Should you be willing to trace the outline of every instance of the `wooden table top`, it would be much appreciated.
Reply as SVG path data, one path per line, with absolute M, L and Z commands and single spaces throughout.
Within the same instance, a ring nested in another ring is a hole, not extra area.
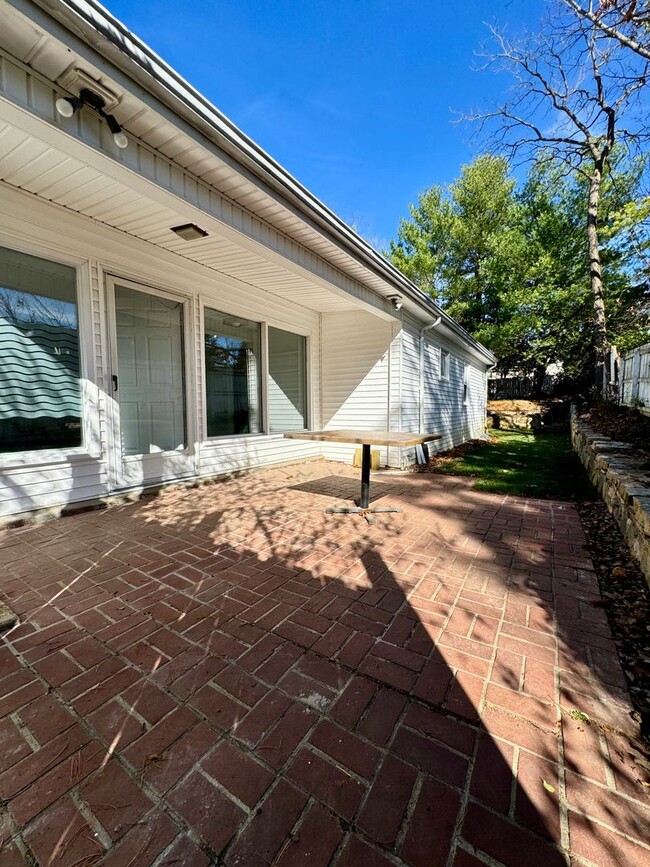
M 369 431 L 332 429 L 334 430 L 306 431 L 293 432 L 283 434 L 287 438 L 333 442 L 385 446 L 403 448 L 421 444 L 442 438 L 440 434 L 423 434 L 408 432 Z

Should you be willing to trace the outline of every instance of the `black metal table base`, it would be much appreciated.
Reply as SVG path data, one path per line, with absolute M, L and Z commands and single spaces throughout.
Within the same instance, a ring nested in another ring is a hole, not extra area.
M 370 478 L 371 456 L 371 448 L 369 444 L 362 444 L 362 451 L 361 494 L 357 507 L 330 507 L 324 511 L 330 514 L 336 513 L 343 514 L 362 514 L 369 523 L 375 523 L 371 513 L 382 513 L 401 512 L 402 510 L 398 508 L 388 507 L 370 507 Z

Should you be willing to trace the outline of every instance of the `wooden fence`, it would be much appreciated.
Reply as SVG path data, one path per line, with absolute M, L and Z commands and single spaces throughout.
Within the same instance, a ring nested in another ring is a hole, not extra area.
M 650 407 L 650 342 L 620 355 L 618 359 L 618 397 L 620 403 L 628 406 L 645 407 Z

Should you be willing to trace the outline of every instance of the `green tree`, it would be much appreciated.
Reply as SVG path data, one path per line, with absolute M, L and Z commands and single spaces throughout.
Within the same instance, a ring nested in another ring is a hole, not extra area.
M 586 388 L 593 379 L 593 369 L 598 350 L 597 336 L 593 328 L 593 301 L 588 252 L 584 242 L 588 217 L 583 206 L 589 180 L 577 172 L 567 172 L 563 163 L 546 159 L 542 153 L 532 167 L 519 196 L 521 220 L 527 243 L 527 279 L 509 296 L 511 315 L 491 341 L 491 348 L 502 357 L 512 359 L 511 366 L 528 370 L 540 377 L 547 365 L 557 364 L 573 387 Z M 624 216 L 635 202 L 643 167 L 637 161 L 623 161 L 619 155 L 617 171 L 605 174 L 602 185 L 599 218 L 602 225 L 600 247 L 603 270 L 603 300 L 608 313 L 608 329 L 611 342 L 622 348 L 641 342 L 647 333 L 648 317 L 643 311 L 645 294 L 644 263 L 630 239 Z
M 608 312 L 605 302 L 605 283 L 601 230 L 603 223 L 602 200 L 606 178 L 613 175 L 616 154 L 622 145 L 629 149 L 640 146 L 646 135 L 646 125 L 641 108 L 650 65 L 642 55 L 623 49 L 619 41 L 610 37 L 590 19 L 577 14 L 573 5 L 564 3 L 554 7 L 556 14 L 547 21 L 540 34 L 514 41 L 492 27 L 495 49 L 488 54 L 485 68 L 508 72 L 514 82 L 507 100 L 493 109 L 467 118 L 479 122 L 479 128 L 491 147 L 513 158 L 533 159 L 540 154 L 563 162 L 571 172 L 582 174 L 584 181 L 585 239 L 588 257 L 586 266 L 592 297 L 592 324 L 595 348 L 595 385 L 601 388 L 607 354 L 612 335 L 608 335 Z
M 435 186 L 423 191 L 416 205 L 410 207 L 410 217 L 400 222 L 397 241 L 391 242 L 388 255 L 393 263 L 448 311 L 457 321 L 480 339 L 482 329 L 498 323 L 502 317 L 501 300 L 510 282 L 522 278 L 518 272 L 523 263 L 525 240 L 520 229 L 514 179 L 510 176 L 507 160 L 485 154 L 462 168 L 460 177 L 445 189 Z
M 621 352 L 646 343 L 650 336 L 650 196 L 637 193 L 612 208 L 601 233 L 608 246 L 624 264 L 624 278 L 617 296 L 612 299 L 612 314 L 613 318 L 612 341 Z
M 450 240 L 452 225 L 455 219 L 449 199 L 442 187 L 432 186 L 424 191 L 419 197 L 417 205 L 409 205 L 410 218 L 400 220 L 397 241 L 391 241 L 389 249 L 386 254 L 395 265 L 420 288 L 440 304 L 444 304 L 443 295 L 445 291 L 444 276 L 449 266 Z
M 594 335 L 591 325 L 591 296 L 584 237 L 584 211 L 581 185 L 556 162 L 540 159 L 533 164 L 520 194 L 522 221 L 526 235 L 529 259 L 528 278 L 525 286 L 520 288 L 513 299 L 514 311 L 509 331 L 516 338 L 524 356 L 523 368 L 534 370 L 539 378 L 550 364 L 558 365 L 564 375 L 575 387 L 592 378 Z
M 410 218 L 401 221 L 397 240 L 391 244 L 390 259 L 420 286 L 430 292 L 444 308 L 498 356 L 500 370 L 519 370 L 533 375 L 539 390 L 549 364 L 557 364 L 574 387 L 585 387 L 592 379 L 596 349 L 588 252 L 585 241 L 587 215 L 584 204 L 588 179 L 542 152 L 530 170 L 521 190 L 517 191 L 505 160 L 487 156 L 477 158 L 446 190 L 436 186 L 425 191 L 410 209 Z M 634 244 L 626 235 L 631 224 L 637 231 L 646 212 L 634 207 L 642 166 L 619 159 L 620 169 L 604 177 L 599 211 L 602 225 L 603 297 L 608 308 L 611 339 L 624 346 L 643 334 L 643 260 L 637 254 L 640 236 L 637 232 Z

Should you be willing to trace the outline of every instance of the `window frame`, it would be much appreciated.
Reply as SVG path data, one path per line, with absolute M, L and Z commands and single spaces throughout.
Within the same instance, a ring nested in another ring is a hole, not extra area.
M 470 366 L 468 362 L 464 361 L 463 364 L 463 406 L 468 406 L 470 403 Z
M 228 304 L 220 305 L 219 300 L 201 294 L 199 297 L 200 315 L 201 402 L 196 404 L 202 415 L 200 427 L 202 442 L 213 445 L 262 437 L 283 437 L 283 432 L 270 432 L 269 403 L 269 327 L 284 331 L 305 339 L 305 412 L 307 426 L 301 430 L 309 430 L 313 415 L 312 400 L 312 365 L 311 361 L 312 339 L 312 332 L 274 319 L 257 319 L 250 310 Z M 209 437 L 207 430 L 207 397 L 205 375 L 205 308 L 226 316 L 239 317 L 260 325 L 260 342 L 261 412 L 261 431 L 256 433 L 214 435 Z
M 39 258 L 75 269 L 75 292 L 77 308 L 80 370 L 81 425 L 82 441 L 78 447 L 34 449 L 12 452 L 0 452 L 0 469 L 4 471 L 102 458 L 98 427 L 98 391 L 95 381 L 95 360 L 93 354 L 92 336 L 91 273 L 90 260 L 75 256 L 60 248 L 25 241 L 0 232 L 0 245 L 15 252 Z
M 231 440 L 239 440 L 264 436 L 267 429 L 266 373 L 267 337 L 265 323 L 255 319 L 241 311 L 235 311 L 231 308 L 225 309 L 214 306 L 219 303 L 201 296 L 200 301 L 200 347 L 201 369 L 201 432 L 204 442 L 219 443 Z M 208 435 L 206 365 L 205 340 L 205 312 L 206 308 L 218 314 L 240 318 L 255 323 L 260 326 L 260 356 L 259 373 L 261 381 L 260 396 L 261 403 L 260 412 L 260 431 L 255 433 Z
M 441 347 L 440 350 L 440 379 L 447 381 L 450 381 L 451 358 L 451 353 L 447 350 Z
M 311 398 L 312 394 L 311 381 L 311 334 L 295 329 L 291 329 L 273 322 L 265 322 L 266 336 L 265 354 L 266 366 L 264 385 L 265 421 L 267 425 L 265 429 L 268 436 L 283 436 L 284 431 L 270 431 L 269 403 L 268 387 L 269 383 L 268 370 L 269 366 L 268 339 L 268 327 L 300 337 L 304 339 L 305 353 L 305 426 L 298 431 L 306 431 L 310 429 L 312 416 L 312 407 Z

